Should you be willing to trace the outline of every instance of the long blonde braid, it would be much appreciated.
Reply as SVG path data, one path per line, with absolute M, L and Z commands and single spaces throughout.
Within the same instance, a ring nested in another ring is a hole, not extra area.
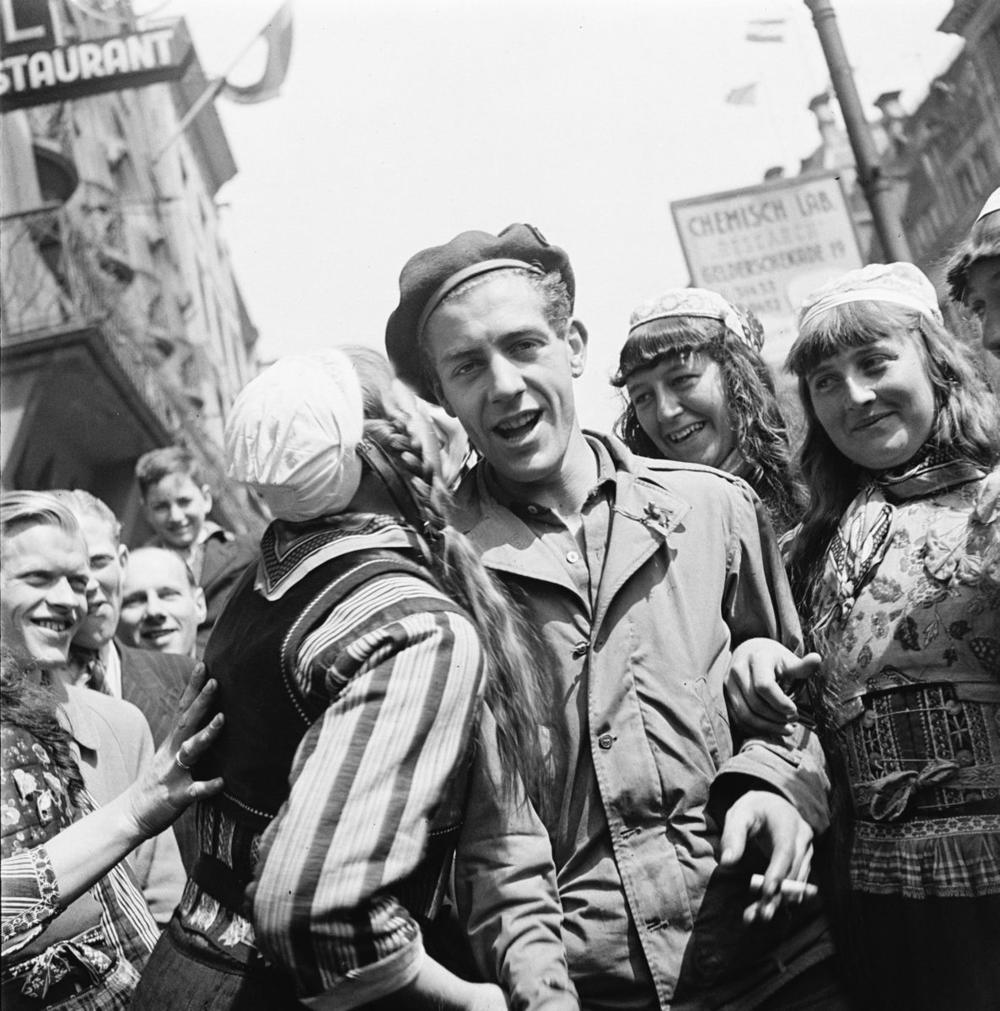
M 542 684 L 544 646 L 507 592 L 485 567 L 466 537 L 445 522 L 445 511 L 449 500 L 424 452 L 422 445 L 405 415 L 387 406 L 388 418 L 365 421 L 365 435 L 385 451 L 404 480 L 421 519 L 420 530 L 430 548 L 432 567 L 444 590 L 469 613 L 479 633 L 486 658 L 486 700 L 496 720 L 504 790 L 514 796 L 521 781 L 540 814 L 545 818 L 554 791 L 550 790 L 551 764 L 543 750 L 540 728 L 553 729 L 554 714 Z M 558 733 L 550 733 L 551 741 L 559 741 Z

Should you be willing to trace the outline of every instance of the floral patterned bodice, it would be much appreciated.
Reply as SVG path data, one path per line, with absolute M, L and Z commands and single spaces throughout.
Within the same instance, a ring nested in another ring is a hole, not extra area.
M 846 512 L 828 555 L 813 606 L 815 647 L 824 655 L 822 703 L 844 755 L 856 816 L 856 848 L 852 877 L 856 886 L 879 892 L 967 894 L 967 888 L 1000 891 L 1000 469 L 984 477 L 933 495 L 891 503 L 874 484 L 858 495 Z M 958 837 L 968 834 L 970 817 L 986 834 L 993 863 L 984 867 L 981 885 L 972 880 L 978 874 L 958 867 L 964 859 Z M 914 823 L 926 818 L 926 832 Z

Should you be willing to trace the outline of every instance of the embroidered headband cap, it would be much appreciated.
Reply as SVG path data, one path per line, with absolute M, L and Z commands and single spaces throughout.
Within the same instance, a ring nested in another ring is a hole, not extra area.
M 630 316 L 629 331 L 630 338 L 641 329 L 645 332 L 653 331 L 656 321 L 676 317 L 692 317 L 716 320 L 722 324 L 728 336 L 743 343 L 758 353 L 764 345 L 764 332 L 759 320 L 751 311 L 737 308 L 716 292 L 699 288 L 681 288 L 670 290 L 654 298 L 645 301 L 635 308 Z
M 803 301 L 799 316 L 799 330 L 805 328 L 831 309 L 841 305 L 861 301 L 885 302 L 904 306 L 917 311 L 943 325 L 943 320 L 934 286 L 922 271 L 909 262 L 896 262 L 887 264 L 870 264 L 866 267 L 850 271 L 814 291 Z
M 355 495 L 361 478 L 361 462 L 355 451 L 363 436 L 363 406 L 361 385 L 350 359 L 341 352 L 333 350 L 319 354 L 282 357 L 248 384 L 237 397 L 226 425 L 225 438 L 229 475 L 257 490 L 277 519 L 300 522 L 343 510 Z

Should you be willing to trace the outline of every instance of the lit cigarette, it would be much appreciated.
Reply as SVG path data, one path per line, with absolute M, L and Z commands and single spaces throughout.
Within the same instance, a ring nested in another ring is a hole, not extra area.
M 818 889 L 814 884 L 788 879 L 782 879 L 780 886 L 780 893 L 784 898 L 793 899 L 812 899 L 818 895 Z M 764 875 L 754 873 L 750 880 L 750 890 L 759 892 L 763 890 L 764 880 Z

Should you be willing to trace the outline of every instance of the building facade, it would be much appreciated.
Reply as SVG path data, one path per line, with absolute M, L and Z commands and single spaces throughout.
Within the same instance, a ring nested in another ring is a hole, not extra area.
M 996 362 L 978 349 L 977 330 L 959 307 L 950 304 L 944 274 L 951 252 L 967 233 L 989 194 L 1000 185 L 1000 4 L 995 0 L 956 0 L 938 30 L 963 37 L 965 45 L 947 69 L 928 84 L 927 92 L 911 114 L 904 111 L 898 91 L 884 93 L 875 102 L 879 115 L 869 124 L 881 161 L 881 171 L 893 180 L 893 195 L 910 250 L 911 258 L 934 282 L 950 328 L 978 351 L 988 372 L 998 375 Z M 802 173 L 835 168 L 843 170 L 859 237 L 868 262 L 880 262 L 885 258 L 872 225 L 871 214 L 856 179 L 853 157 L 844 129 L 840 124 L 830 95 L 818 95 L 809 106 L 816 115 L 822 143 L 801 164 Z
M 215 494 L 217 519 L 237 529 L 256 529 L 262 520 L 256 502 L 226 481 L 221 450 L 224 419 L 236 392 L 257 372 L 256 332 L 237 284 L 216 201 L 218 191 L 237 169 L 214 105 L 208 101 L 186 129 L 178 130 L 187 112 L 206 90 L 206 80 L 182 22 L 170 22 L 177 69 L 173 79 L 90 94 L 69 92 L 58 101 L 6 109 L 0 117 L 0 207 L 0 357 L 2 384 L 1 476 L 4 488 L 83 487 L 105 500 L 121 517 L 131 540 L 143 534 L 132 474 L 137 456 L 156 446 L 179 443 L 190 449 L 203 467 Z M 67 77 L 73 67 L 67 54 L 91 41 L 90 54 L 116 32 L 124 38 L 137 27 L 128 3 L 89 5 L 68 0 L 51 0 L 46 10 L 53 39 L 50 54 Z M 45 83 L 46 61 L 30 57 L 24 67 Z M 30 5 L 4 4 L 27 19 Z M 26 38 L 36 29 L 20 26 Z

